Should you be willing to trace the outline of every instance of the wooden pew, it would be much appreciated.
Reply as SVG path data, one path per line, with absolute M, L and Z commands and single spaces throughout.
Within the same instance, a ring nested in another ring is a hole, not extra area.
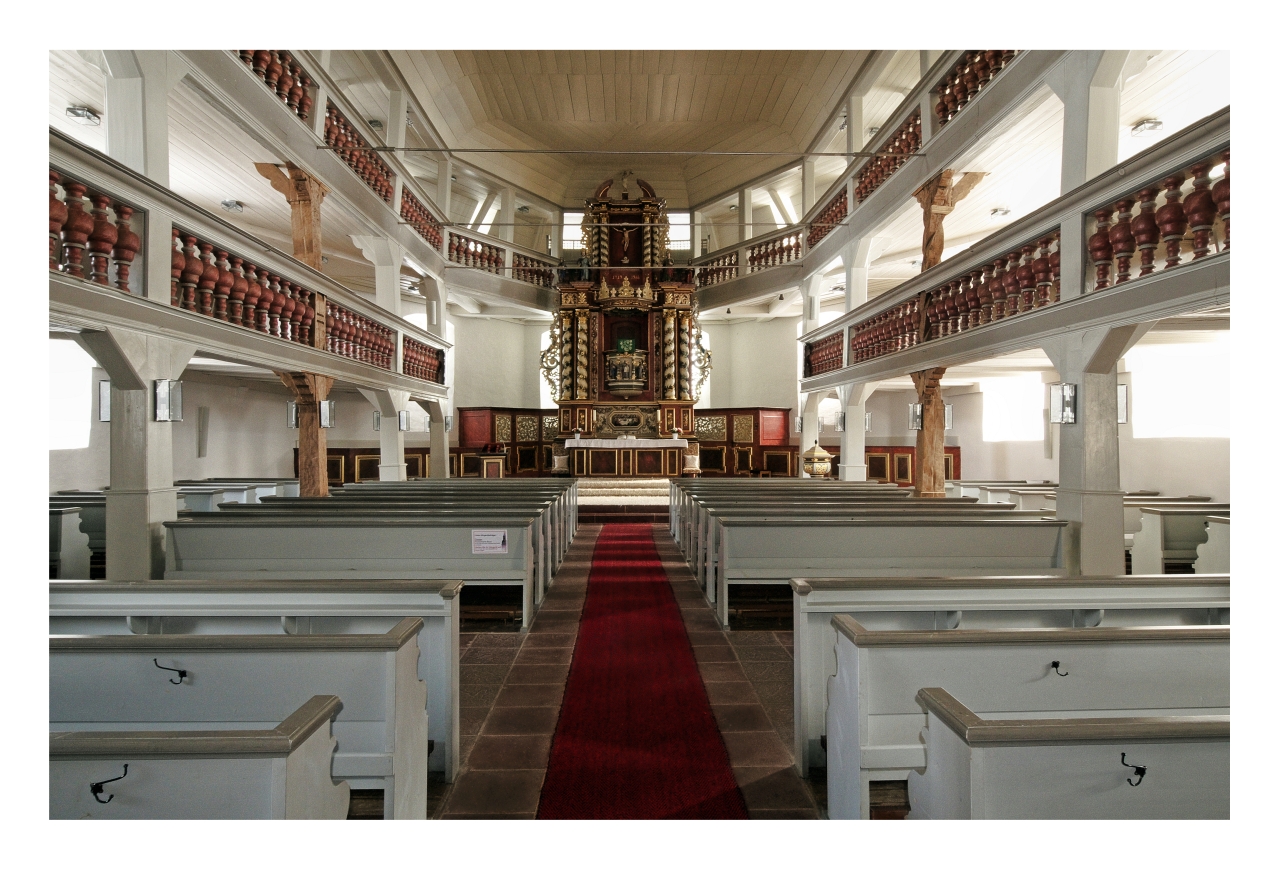
M 428 767 L 443 772 L 446 782 L 453 782 L 459 767 L 459 582 L 415 580 L 219 580 L 207 580 L 122 583 L 51 581 L 49 585 L 49 629 L 51 634 L 101 634 L 366 633 L 389 630 L 405 617 L 421 618 L 424 625 L 418 636 L 418 677 L 427 687 L 428 736 L 435 744 Z
M 417 635 L 423 625 L 422 619 L 406 618 L 385 634 L 60 636 L 49 637 L 50 725 L 52 730 L 112 730 L 144 721 L 195 730 L 220 730 L 238 726 L 248 728 L 283 717 L 312 694 L 329 692 L 343 698 L 343 707 L 332 727 L 339 747 L 332 761 L 332 775 L 356 787 L 384 789 L 387 819 L 425 819 L 427 808 L 428 727 L 425 686 L 417 677 Z
M 1193 573 L 1199 545 L 1207 541 L 1206 521 L 1210 515 L 1229 516 L 1230 505 L 1207 502 L 1201 504 L 1186 503 L 1164 507 L 1140 507 L 1140 527 L 1134 535 L 1131 549 L 1133 573 L 1165 573 L 1171 565 L 1191 566 Z
M 911 771 L 907 777 L 912 819 L 1230 819 L 1230 721 L 1228 715 L 1055 717 L 999 720 L 980 716 L 944 689 L 933 687 L 920 689 L 916 699 L 928 714 L 923 734 L 928 763 L 923 772 Z
M 868 514 L 858 518 L 793 517 L 764 519 L 716 518 L 720 540 L 714 577 L 717 616 L 722 626 L 728 626 L 728 584 L 774 584 L 794 578 L 876 576 L 1021 575 L 1036 574 L 1059 575 L 1063 574 L 1063 535 L 1067 524 L 1064 520 L 996 518 L 926 518 Z
M 65 578 L 88 579 L 90 575 L 90 564 L 91 554 L 88 537 L 81 529 L 81 507 L 51 507 L 49 511 L 50 525 L 50 578 Z
M 837 631 L 837 671 L 830 684 L 827 717 L 828 802 L 831 819 L 868 818 L 869 782 L 905 778 L 910 770 L 925 768 L 927 759 L 919 735 L 927 720 L 915 697 L 921 687 L 941 686 L 958 695 L 977 713 L 1027 719 L 1045 711 L 1075 717 L 1119 716 L 1216 715 L 1229 713 L 1229 627 L 1189 627 L 1073 628 L 925 631 L 871 630 L 845 614 L 832 619 Z
M 166 579 L 402 579 L 459 580 L 474 585 L 522 587 L 522 628 L 527 628 L 533 613 L 535 562 L 533 542 L 537 517 L 527 513 L 522 517 L 511 516 L 499 524 L 483 524 L 464 514 L 450 519 L 409 513 L 399 516 L 354 516 L 326 515 L 273 518 L 270 523 L 235 517 L 204 516 L 167 522 Z M 496 530 L 493 547 L 472 532 Z
M 230 477 L 213 477 L 200 480 L 176 480 L 174 486 L 217 486 L 226 484 L 251 486 L 255 489 L 257 498 L 269 496 L 299 497 L 299 481 L 295 478 L 279 478 L 257 477 L 242 478 Z
M 336 746 L 330 724 L 343 705 L 337 696 L 319 695 L 310 698 L 271 729 L 73 731 L 50 733 L 49 819 L 250 819 L 345 819 L 349 808 L 349 783 L 332 781 L 330 769 Z M 92 787 L 96 783 L 102 789 L 95 797 Z
M 88 537 L 91 563 L 96 563 L 105 568 L 106 537 L 106 519 L 105 496 L 101 493 L 58 492 L 49 496 L 51 509 L 68 508 L 80 508 L 79 531 Z
M 1230 557 L 1230 520 L 1228 516 L 1208 516 L 1206 520 L 1206 541 L 1198 546 L 1198 556 L 1195 563 L 1195 573 L 1200 574 L 1229 571 Z
M 875 577 L 793 580 L 794 704 L 794 754 L 799 772 L 807 777 L 809 768 L 827 763 L 821 744 L 826 732 L 827 686 L 836 671 L 837 632 L 832 622 L 840 613 L 855 618 L 867 628 L 906 630 L 979 629 L 1122 626 L 1224 625 L 1230 621 L 1230 582 L 1228 576 L 1159 576 L 1065 576 Z

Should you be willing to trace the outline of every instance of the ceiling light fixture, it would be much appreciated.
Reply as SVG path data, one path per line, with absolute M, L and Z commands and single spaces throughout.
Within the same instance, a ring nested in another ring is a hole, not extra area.
M 872 126 L 867 128 L 867 132 L 868 136 L 873 136 L 880 131 L 881 127 L 877 126 Z
M 518 213 L 527 214 L 530 210 L 529 205 L 521 205 L 516 208 Z
M 1006 216 L 1011 213 L 1010 209 L 1006 207 L 997 207 L 991 209 L 990 216 L 993 219 Z
M 379 130 L 383 129 L 383 124 L 380 120 L 374 119 L 368 119 L 367 123 L 372 129 Z
M 732 204 L 728 207 L 730 211 L 735 211 L 735 213 L 738 209 L 738 207 L 736 204 Z
M 726 314 L 731 314 L 731 310 L 730 308 L 726 308 Z
M 220 204 L 223 209 L 231 213 L 242 213 L 244 208 L 242 203 L 234 199 L 223 199 Z
M 783 301 L 784 299 L 784 295 L 782 294 L 780 294 L 778 298 L 779 301 Z
M 90 108 L 85 106 L 71 106 L 66 109 L 66 115 L 80 124 L 92 126 L 98 126 L 101 122 L 101 118 L 99 114 Z
M 847 117 L 842 114 L 840 121 L 839 130 L 844 131 L 847 127 Z
M 328 264 L 329 260 L 329 258 L 325 256 L 322 256 L 321 259 L 322 264 Z
M 1157 119 L 1142 119 L 1131 128 L 1131 134 L 1135 137 L 1144 137 L 1163 130 L 1163 122 Z

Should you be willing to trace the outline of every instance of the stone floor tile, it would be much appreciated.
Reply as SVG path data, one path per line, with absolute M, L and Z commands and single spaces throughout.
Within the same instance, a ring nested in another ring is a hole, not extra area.
M 736 682 L 747 681 L 746 677 L 739 664 L 731 662 L 698 662 L 698 668 L 704 682 Z
M 526 685 L 504 685 L 493 703 L 493 707 L 526 706 L 554 707 L 559 709 L 563 701 L 565 685 L 547 684 L 530 684 Z
M 490 707 L 464 707 L 459 707 L 459 726 L 461 735 L 474 735 L 479 733 L 484 722 L 490 711 Z
M 725 704 L 749 704 L 758 703 L 757 695 L 749 682 L 712 682 L 705 685 L 709 700 L 712 705 Z
M 718 631 L 687 631 L 692 646 L 716 646 L 729 647 L 730 645 L 722 632 Z
M 505 679 L 510 668 L 508 665 L 497 665 L 488 664 L 484 665 L 460 665 L 460 685 L 487 683 L 492 684 L 499 684 Z
M 733 766 L 764 766 L 783 767 L 793 762 L 791 756 L 774 732 L 726 732 L 722 733 Z
M 470 684 L 460 684 L 459 689 L 460 706 L 482 707 L 487 708 L 493 704 L 501 688 L 501 683 L 472 683 Z
M 446 802 L 443 818 L 455 814 L 496 814 L 535 813 L 538 805 L 544 772 L 539 770 L 511 770 L 489 771 L 476 770 L 458 777 Z
M 737 663 L 737 659 L 732 649 L 727 646 L 693 646 L 694 657 L 698 663 L 709 663 L 713 662 L 726 663 Z
M 552 735 L 482 735 L 477 738 L 468 760 L 468 770 L 516 769 L 545 771 L 547 767 Z
M 742 666 L 748 677 L 752 682 L 763 681 L 772 681 L 792 683 L 794 678 L 794 666 L 791 661 L 763 662 L 743 661 Z
M 735 767 L 734 774 L 749 810 L 781 810 L 785 809 L 816 810 L 817 806 L 794 766 L 789 765 L 784 767 Z
M 726 635 L 729 642 L 736 647 L 741 646 L 768 646 L 779 645 L 772 632 L 766 631 L 730 631 Z
M 499 707 L 495 706 L 490 713 L 481 732 L 484 735 L 548 735 L 554 733 L 560 710 L 556 707 Z
M 522 641 L 522 634 L 515 632 L 493 632 L 489 633 L 474 633 L 466 635 L 471 638 L 471 645 L 478 647 L 518 647 Z
M 474 645 L 460 656 L 460 665 L 489 664 L 500 664 L 509 665 L 514 662 L 518 650 L 518 646 L 509 646 L 487 647 Z
M 531 812 L 527 813 L 485 814 L 461 813 L 449 813 L 438 816 L 442 820 L 454 821 L 475 820 L 489 821 L 508 820 L 536 820 L 536 813 Z
M 740 731 L 773 731 L 773 725 L 761 706 L 757 704 L 727 704 L 713 706 L 712 710 L 721 732 Z
M 793 659 L 786 649 L 778 645 L 738 645 L 733 648 L 741 662 L 757 662 L 774 661 L 789 662 Z
M 792 682 L 772 681 L 761 681 L 753 684 L 762 704 L 771 707 L 783 702 L 791 703 L 794 687 Z
M 820 816 L 815 809 L 782 809 L 778 810 L 760 809 L 748 809 L 748 818 L 752 820 L 819 820 Z
M 505 684 L 509 685 L 526 684 L 565 684 L 569 669 L 569 664 L 516 664 L 510 668 Z

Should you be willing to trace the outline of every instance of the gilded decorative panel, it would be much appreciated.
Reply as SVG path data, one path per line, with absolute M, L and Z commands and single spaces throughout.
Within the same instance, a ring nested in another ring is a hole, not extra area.
M 554 439 L 560 432 L 559 421 L 557 415 L 546 415 L 542 417 L 542 441 L 548 442 Z
M 723 441 L 727 439 L 727 418 L 723 416 L 705 416 L 700 414 L 695 416 L 695 426 L 696 434 L 700 440 L 717 441 Z
M 511 416 L 496 416 L 494 419 L 494 425 L 495 441 L 505 443 L 512 441 L 511 420 Z
M 516 442 L 537 442 L 539 438 L 538 416 L 529 416 L 517 415 L 515 419 L 516 437 Z
M 733 420 L 733 438 L 735 443 L 752 443 L 754 439 L 754 418 L 750 415 L 734 415 Z

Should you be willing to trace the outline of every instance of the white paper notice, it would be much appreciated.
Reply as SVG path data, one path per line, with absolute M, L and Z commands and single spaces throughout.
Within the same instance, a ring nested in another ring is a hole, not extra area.
M 472 539 L 472 554 L 508 554 L 508 539 L 506 530 L 476 530 L 471 531 Z

